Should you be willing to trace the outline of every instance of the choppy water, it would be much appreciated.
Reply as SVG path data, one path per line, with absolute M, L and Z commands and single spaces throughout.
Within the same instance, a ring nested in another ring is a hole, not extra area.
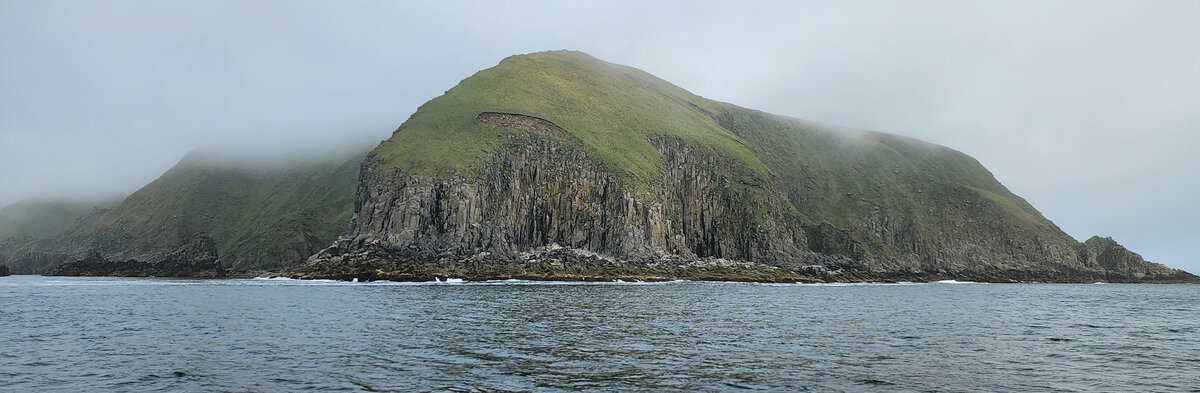
M 1200 391 L 1200 285 L 1052 285 L 1048 284 L 788 285 L 683 282 L 651 284 L 524 283 L 364 284 L 262 280 L 183 280 L 17 276 L 0 278 L 0 391 L 548 391 L 573 390 L 670 391 L 877 391 Z

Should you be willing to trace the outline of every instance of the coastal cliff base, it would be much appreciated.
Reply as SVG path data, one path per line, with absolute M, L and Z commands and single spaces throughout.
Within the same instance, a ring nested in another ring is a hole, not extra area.
M 86 258 L 49 269 L 42 275 L 51 276 L 108 276 L 131 277 L 172 277 L 213 278 L 226 277 L 227 273 L 219 260 L 215 244 L 211 238 L 206 235 L 201 234 L 195 236 L 191 241 L 179 249 L 164 256 L 161 260 L 151 261 L 143 261 L 132 259 L 123 261 L 106 259 L 97 252 L 93 251 Z

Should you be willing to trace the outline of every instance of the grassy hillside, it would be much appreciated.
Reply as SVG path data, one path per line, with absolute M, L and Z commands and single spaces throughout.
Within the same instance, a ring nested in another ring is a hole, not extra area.
M 0 243 L 0 255 L 21 271 L 35 271 L 83 257 L 94 249 L 108 259 L 120 261 L 131 259 L 150 262 L 178 249 L 199 234 L 206 234 L 214 240 L 221 263 L 235 271 L 273 269 L 297 265 L 318 250 L 327 246 L 346 229 L 351 217 L 359 167 L 366 153 L 364 148 L 357 151 L 303 161 L 239 159 L 203 151 L 193 152 L 159 178 L 135 192 L 110 209 L 87 217 L 65 232 L 41 241 Z
M 105 200 L 85 201 L 58 199 L 25 199 L 0 209 L 0 240 L 12 237 L 36 239 L 43 239 L 61 232 L 69 228 L 80 218 L 94 209 L 100 209 L 114 206 L 118 201 Z
M 106 214 L 88 222 L 84 232 L 101 233 L 116 227 L 133 238 L 136 250 L 183 245 L 198 232 L 205 232 L 215 240 L 223 264 L 238 269 L 257 269 L 293 265 L 333 241 L 345 228 L 353 211 L 353 200 L 358 168 L 363 153 L 328 162 L 258 168 L 210 162 L 194 154 L 187 157 L 157 180 L 134 193 Z
M 548 119 L 578 139 L 591 156 L 627 175 L 643 180 L 654 179 L 661 172 L 661 156 L 647 139 L 654 134 L 673 135 L 712 149 L 741 163 L 740 171 L 756 176 L 766 175 L 767 169 L 747 147 L 745 141 L 719 125 L 710 114 L 718 112 L 720 106 L 637 69 L 600 61 L 580 52 L 556 51 L 509 57 L 495 67 L 484 70 L 463 81 L 445 94 L 426 103 L 386 141 L 375 152 L 386 166 L 401 167 L 414 172 L 444 173 L 469 170 L 502 141 L 503 131 L 477 124 L 474 117 L 482 112 L 516 113 Z
M 810 221 L 824 221 L 842 227 L 853 227 L 874 209 L 913 223 L 920 236 L 933 237 L 949 232 L 957 224 L 966 224 L 977 221 L 1000 221 L 996 224 L 1074 243 L 1072 239 L 1028 203 L 998 182 L 990 172 L 973 158 L 952 149 L 901 136 L 877 132 L 837 129 L 819 124 L 724 104 L 719 119 L 722 124 L 750 143 L 752 149 L 771 169 L 776 179 L 800 213 Z
M 481 112 L 517 113 L 546 119 L 560 126 L 576 140 L 575 146 L 624 177 L 643 182 L 655 182 L 661 175 L 662 157 L 649 141 L 655 135 L 677 136 L 695 147 L 709 150 L 736 164 L 719 169 L 738 186 L 754 185 L 751 189 L 769 189 L 784 193 L 799 217 L 810 226 L 825 223 L 853 230 L 852 236 L 864 244 L 875 244 L 876 252 L 889 250 L 863 228 L 863 220 L 877 210 L 899 226 L 908 225 L 912 236 L 935 237 L 951 234 L 958 225 L 989 225 L 990 230 L 1027 231 L 1043 237 L 1075 242 L 1024 200 L 1010 192 L 973 158 L 948 148 L 885 133 L 841 129 L 757 111 L 703 98 L 639 70 L 601 61 L 579 52 L 555 51 L 508 57 L 494 67 L 479 72 L 424 105 L 374 152 L 385 167 L 399 167 L 411 173 L 447 174 L 455 171 L 470 173 L 500 144 L 506 131 L 479 125 L 474 118 Z

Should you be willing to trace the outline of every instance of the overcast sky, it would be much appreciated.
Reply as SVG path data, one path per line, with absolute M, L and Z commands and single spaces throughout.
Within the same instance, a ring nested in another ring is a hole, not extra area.
M 509 55 L 552 49 L 578 49 L 607 61 L 638 67 L 705 97 L 799 118 L 911 136 L 954 148 L 976 157 L 1005 184 L 1078 239 L 1107 234 L 1150 259 L 1200 273 L 1200 79 L 1200 1 L 1006 1 L 554 2 L 410 2 L 340 1 L 318 2 L 228 1 L 0 1 L 0 206 L 28 197 L 127 193 L 153 180 L 193 148 L 210 145 L 283 146 L 288 151 L 386 138 L 418 105 Z

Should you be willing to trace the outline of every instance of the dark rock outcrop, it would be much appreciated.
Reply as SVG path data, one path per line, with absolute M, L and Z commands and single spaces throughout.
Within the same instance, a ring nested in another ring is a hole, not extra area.
M 192 240 L 179 249 L 164 256 L 161 260 L 151 261 L 127 260 L 123 261 L 106 259 L 98 252 L 93 251 L 85 258 L 50 269 L 42 274 L 50 276 L 112 276 L 135 277 L 184 277 L 209 278 L 226 277 L 226 271 L 219 261 L 215 243 L 207 234 L 196 234 Z
M 1093 236 L 1078 247 L 1078 258 L 1086 266 L 1102 269 L 1108 273 L 1103 279 L 1097 281 L 1134 283 L 1147 281 L 1164 282 L 1195 282 L 1197 277 L 1181 270 L 1173 269 L 1159 264 L 1146 262 L 1140 255 L 1129 250 L 1115 241 L 1110 237 Z
M 6 276 L 10 275 L 10 271 L 6 265 L 0 265 L 0 276 Z
M 371 164 L 364 164 L 355 218 L 348 237 L 340 239 L 334 250 L 380 244 L 396 256 L 418 260 L 432 260 L 444 257 L 466 258 L 485 253 L 507 261 L 528 250 L 553 244 L 603 254 L 625 262 L 643 264 L 665 259 L 718 257 L 776 264 L 804 256 L 804 236 L 776 223 L 790 218 L 768 209 L 779 203 L 730 186 L 727 179 L 696 169 L 701 165 L 717 165 L 716 161 L 675 141 L 662 141 L 659 145 L 671 170 L 661 181 L 659 188 L 639 194 L 591 162 L 586 155 L 552 140 L 513 136 L 515 144 L 498 152 L 481 179 L 466 179 L 460 176 L 447 180 L 408 174 L 396 168 L 380 169 Z M 743 221 L 749 217 L 760 219 L 755 223 Z

